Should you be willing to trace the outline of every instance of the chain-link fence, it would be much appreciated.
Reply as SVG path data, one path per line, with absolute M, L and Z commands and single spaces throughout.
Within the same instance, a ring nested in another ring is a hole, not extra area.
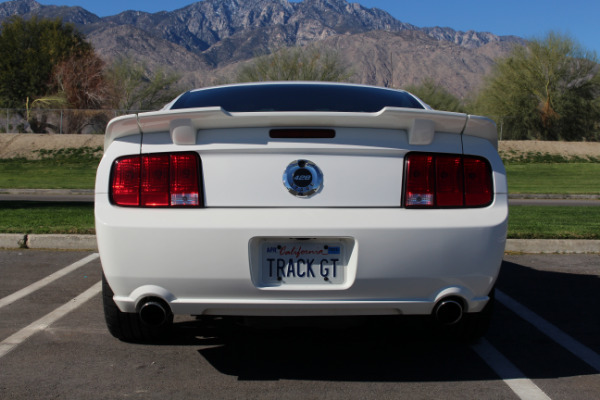
M 0 109 L 0 133 L 43 133 L 66 134 L 103 134 L 107 124 L 111 119 L 117 116 L 127 114 L 122 110 L 81 110 L 59 109 Z

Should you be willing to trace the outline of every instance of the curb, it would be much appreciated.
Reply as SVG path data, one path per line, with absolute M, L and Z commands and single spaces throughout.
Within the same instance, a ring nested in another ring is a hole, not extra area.
M 551 239 L 507 239 L 506 252 L 541 254 L 548 253 L 571 254 L 600 253 L 600 240 L 573 240 Z
M 95 235 L 53 234 L 32 234 L 28 235 L 18 234 L 0 234 L 0 248 L 9 249 L 68 250 L 79 250 L 98 251 L 97 243 Z M 600 254 L 600 240 L 571 240 L 549 239 L 508 239 L 506 245 L 505 251 L 511 253 L 542 254 L 582 254 L 591 253 Z
M 7 249 L 11 249 L 26 248 L 26 235 L 18 234 L 0 234 L 0 248 Z
M 22 189 L 4 188 L 0 188 L 0 194 L 7 195 L 20 195 L 43 196 L 59 196 L 76 195 L 80 195 L 85 196 L 94 195 L 94 189 Z
M 509 199 L 524 199 L 547 200 L 600 200 L 600 195 L 594 194 L 509 194 Z
M 67 250 L 83 250 L 98 251 L 97 243 L 95 235 L 54 234 L 31 234 L 27 235 L 19 234 L 0 234 L 0 248 L 7 249 L 22 249 Z

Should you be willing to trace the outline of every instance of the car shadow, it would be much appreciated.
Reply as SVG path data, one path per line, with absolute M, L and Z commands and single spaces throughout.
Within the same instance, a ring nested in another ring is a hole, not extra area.
M 198 346 L 198 353 L 221 373 L 237 377 L 241 380 L 288 380 L 415 382 L 474 381 L 499 379 L 469 344 L 447 340 L 433 332 L 427 318 L 364 317 L 359 319 L 338 318 L 304 319 L 255 319 L 248 324 L 238 324 L 236 320 L 216 319 L 207 324 L 198 324 L 193 321 L 177 323 L 172 344 Z M 598 276 L 542 271 L 514 262 L 504 261 L 498 289 L 514 298 L 595 351 L 599 352 L 600 321 L 592 303 L 599 305 Z M 594 369 L 551 340 L 538 330 L 498 302 L 490 330 L 485 338 L 530 378 L 540 379 L 598 374 Z
M 531 261 L 530 265 L 504 260 L 498 282 L 498 287 L 506 294 L 585 345 L 600 354 L 600 255 L 537 255 L 526 257 Z M 573 266 L 566 266 L 574 260 L 579 260 L 579 264 L 588 266 L 586 273 L 572 273 Z M 551 261 L 554 265 L 552 271 L 540 270 L 540 265 L 548 266 Z
M 275 380 L 284 379 L 346 381 L 448 381 L 467 379 L 493 379 L 494 375 L 484 369 L 475 368 L 477 355 L 468 350 L 468 345 L 444 340 L 426 330 L 427 323 L 418 319 L 402 320 L 396 318 L 371 317 L 362 319 L 359 325 L 346 324 L 344 320 L 331 319 L 325 324 L 316 321 L 311 324 L 270 328 L 261 328 L 244 326 L 217 337 L 221 343 L 215 342 L 197 351 L 221 373 L 236 376 L 241 380 Z M 455 369 L 457 362 L 464 365 L 465 369 Z M 336 327 L 331 326 L 331 322 L 340 324 Z
M 559 329 L 578 345 L 585 346 L 595 357 L 597 361 L 600 357 L 600 255 L 546 255 L 513 256 L 504 261 L 498 283 L 498 288 L 508 297 L 534 313 L 540 318 Z M 596 374 L 600 372 L 574 355 L 562 345 L 554 341 L 544 332 L 545 326 L 535 327 L 535 321 L 528 321 L 517 315 L 508 305 L 498 301 L 495 316 L 487 337 L 496 347 L 500 348 L 505 356 L 514 362 L 528 377 L 541 379 Z

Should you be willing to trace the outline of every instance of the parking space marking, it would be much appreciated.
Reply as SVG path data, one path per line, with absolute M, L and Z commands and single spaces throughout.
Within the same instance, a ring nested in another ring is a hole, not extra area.
M 94 253 L 90 255 L 36 282 L 10 295 L 0 299 L 0 308 L 8 305 L 36 291 L 62 277 L 98 258 L 100 254 Z
M 576 340 L 551 323 L 544 319 L 499 290 L 496 290 L 496 299 L 506 307 L 526 321 L 531 324 L 544 334 L 569 351 L 577 357 L 591 366 L 600 373 L 600 355 L 591 349 Z
M 77 308 L 93 297 L 101 292 L 101 280 L 87 290 L 63 305 L 41 318 L 24 328 L 7 338 L 0 343 L 0 358 L 2 358 L 30 337 L 39 332 L 46 329 L 50 325 Z
M 530 400 L 550 400 L 550 398 L 536 385 L 530 379 L 526 378 L 522 372 L 485 339 L 481 339 L 479 343 L 471 346 L 474 351 L 488 364 L 519 398 Z

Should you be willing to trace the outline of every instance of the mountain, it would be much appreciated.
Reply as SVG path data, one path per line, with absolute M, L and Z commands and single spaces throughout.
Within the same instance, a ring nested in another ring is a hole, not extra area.
M 54 6 L 50 6 L 42 5 L 34 0 L 17 0 L 0 3 L 0 22 L 12 16 L 18 15 L 25 17 L 30 17 L 36 15 L 40 17 L 53 19 L 60 18 L 64 21 L 78 25 L 87 24 L 99 21 L 99 17 L 80 7 Z
M 499 36 L 483 32 L 462 32 L 440 27 L 422 28 L 399 21 L 384 11 L 341 0 L 305 0 L 294 4 L 286 0 L 204 0 L 171 12 L 148 13 L 137 11 L 126 11 L 117 15 L 101 18 L 79 7 L 42 5 L 33 0 L 15 0 L 0 3 L 0 23 L 12 16 L 55 18 L 74 24 L 86 35 L 99 54 L 109 62 L 117 56 L 128 55 L 144 63 L 151 69 L 162 67 L 177 71 L 184 76 L 183 83 L 188 86 L 201 86 L 231 79 L 239 66 L 257 56 L 285 46 L 314 44 L 337 51 L 354 71 L 354 81 L 364 83 L 400 87 L 417 83 L 426 78 L 437 80 L 458 96 L 465 96 L 479 85 L 484 74 L 490 70 L 496 57 L 506 54 L 515 43 L 523 43 L 522 39 L 511 36 Z

